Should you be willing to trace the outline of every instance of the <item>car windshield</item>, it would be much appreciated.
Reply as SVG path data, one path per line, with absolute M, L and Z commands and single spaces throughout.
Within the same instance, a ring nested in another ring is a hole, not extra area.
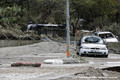
M 103 40 L 101 38 L 95 37 L 86 37 L 83 42 L 86 43 L 102 43 L 103 45 Z
M 108 33 L 104 34 L 99 34 L 100 37 L 104 39 L 107 38 L 114 38 L 114 37 L 111 33 Z

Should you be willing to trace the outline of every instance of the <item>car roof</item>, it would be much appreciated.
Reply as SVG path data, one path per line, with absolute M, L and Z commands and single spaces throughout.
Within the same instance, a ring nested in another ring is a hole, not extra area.
M 95 37 L 99 38 L 101 37 L 97 36 L 91 35 L 93 36 L 83 36 L 83 38 L 90 37 Z
M 84 39 L 83 40 L 88 37 L 95 37 L 101 39 L 101 37 L 92 35 L 93 36 L 84 36 L 80 39 Z
M 102 32 L 94 32 L 98 34 L 110 33 L 112 32 L 106 31 Z

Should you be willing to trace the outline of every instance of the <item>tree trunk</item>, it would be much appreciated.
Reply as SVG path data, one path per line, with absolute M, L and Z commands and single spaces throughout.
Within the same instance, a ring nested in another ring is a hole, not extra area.
M 75 36 L 76 30 L 76 26 L 73 25 L 73 29 L 72 34 L 73 32 L 72 36 Z

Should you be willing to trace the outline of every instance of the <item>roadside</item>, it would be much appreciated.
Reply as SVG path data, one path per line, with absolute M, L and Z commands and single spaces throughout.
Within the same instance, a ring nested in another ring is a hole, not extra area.
M 20 30 L 22 29 L 16 28 L 6 28 L 8 29 L 4 28 L 0 28 L 0 40 L 40 40 L 40 36 L 36 35 L 35 32 L 36 31 L 27 32 Z

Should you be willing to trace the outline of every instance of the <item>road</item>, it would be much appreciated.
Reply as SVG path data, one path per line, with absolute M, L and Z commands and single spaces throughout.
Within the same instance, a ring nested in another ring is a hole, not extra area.
M 11 63 L 16 62 L 42 62 L 47 59 L 58 59 L 66 57 L 66 53 L 54 53 L 49 51 L 53 49 L 53 48 L 49 50 L 48 46 L 46 49 L 50 52 L 49 53 L 41 51 L 40 51 L 39 47 L 42 45 L 38 44 L 33 44 L 35 45 L 16 47 L 1 48 L 0 51 L 0 80 L 69 80 L 76 80 L 76 78 L 75 74 L 81 73 L 85 73 L 85 75 L 87 70 L 90 75 L 89 71 L 90 72 L 93 72 L 88 70 L 90 67 L 96 68 L 92 70 L 94 71 L 97 68 L 103 68 L 115 66 L 120 66 L 120 55 L 118 54 L 110 53 L 108 57 L 109 58 L 93 57 L 81 57 L 84 59 L 87 61 L 88 61 L 88 63 L 70 64 L 45 64 L 43 63 L 41 67 L 10 67 Z M 119 73 L 115 73 L 113 74 L 120 75 Z M 118 79 L 111 79 L 114 80 L 120 80 Z M 42 48 L 41 50 L 45 49 L 46 48 Z M 64 79 L 59 79 L 61 78 L 66 78 Z M 91 80 L 89 79 L 84 79 L 87 80 Z M 55 44 L 54 47 L 55 48 L 56 48 Z M 48 44 L 47 42 L 46 46 Z M 51 48 L 50 44 L 49 45 Z M 80 79 L 79 77 L 78 80 Z M 34 46 L 34 50 L 33 48 Z M 63 49 L 62 50 L 63 52 Z
M 57 79 L 59 80 L 59 78 L 68 76 L 73 75 L 77 73 L 79 73 L 85 71 L 90 67 L 98 68 L 102 68 L 116 66 L 120 66 L 120 55 L 116 54 L 110 53 L 108 58 L 94 57 L 81 57 L 83 58 L 89 62 L 89 63 L 73 64 L 42 64 L 42 66 L 38 68 L 30 67 L 11 67 L 10 64 L 4 64 L 0 66 L 0 80 L 50 80 L 50 79 L 52 80 Z M 21 57 L 24 59 L 27 59 L 23 57 Z M 72 79 L 70 80 L 74 80 L 76 79 Z M 4 60 L 3 58 L 2 60 Z
M 93 64 L 94 67 L 98 68 L 111 67 L 116 66 L 120 66 L 120 54 L 109 53 L 109 54 L 108 58 L 100 57 L 97 56 L 97 57 L 92 56 L 88 57 L 82 57 L 86 60 L 89 61 L 89 64 Z M 97 65 L 97 66 L 96 67 L 96 65 Z

